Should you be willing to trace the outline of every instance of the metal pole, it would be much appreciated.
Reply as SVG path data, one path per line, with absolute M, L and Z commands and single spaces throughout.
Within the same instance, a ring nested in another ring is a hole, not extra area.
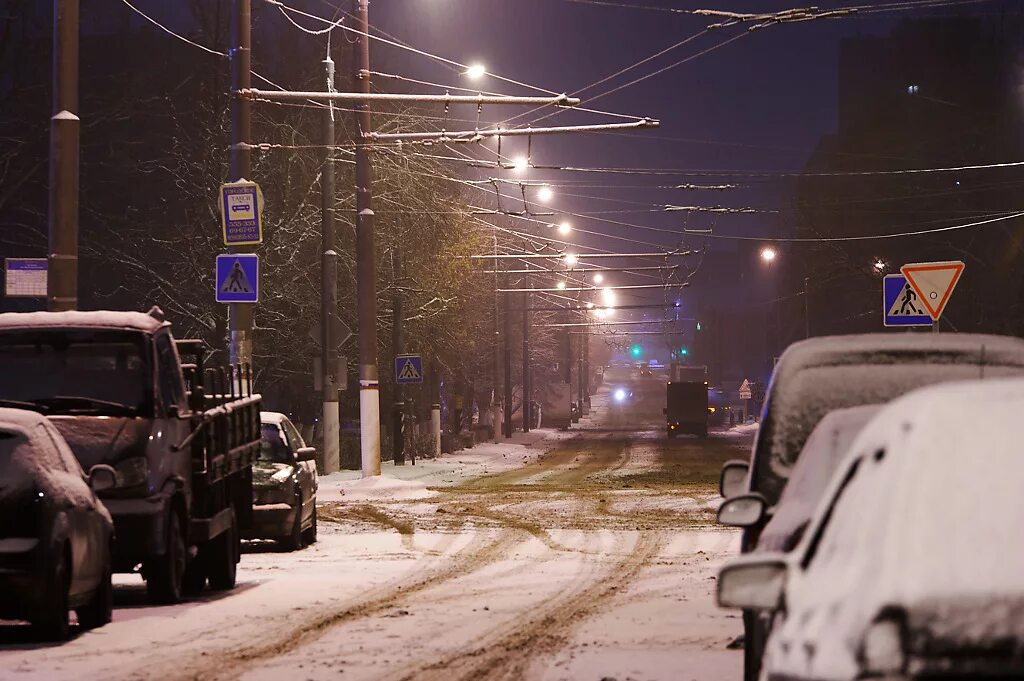
M 363 100 L 355 104 L 356 216 L 357 295 L 358 301 L 360 408 L 361 454 L 362 477 L 380 476 L 380 420 L 379 383 L 377 360 L 376 300 L 376 283 L 374 237 L 374 213 L 372 209 L 372 193 L 373 173 L 365 136 L 372 132 L 369 102 Z M 370 93 L 370 70 L 368 8 L 368 0 L 353 0 L 353 13 L 358 36 L 355 46 L 355 66 L 354 83 L 358 92 L 365 95 Z
M 494 332 L 494 350 L 492 378 L 492 402 L 491 406 L 492 420 L 492 426 L 495 442 L 499 442 L 504 431 L 504 425 L 500 431 L 498 427 L 499 409 L 497 408 L 500 367 L 500 318 L 498 289 L 499 285 L 498 274 L 495 272 L 494 290 L 494 319 L 495 323 Z M 494 257 L 498 258 L 498 242 L 496 228 L 494 234 Z M 495 260 L 495 271 L 497 268 L 497 260 Z
M 76 310 L 78 306 L 78 244 L 80 120 L 77 115 L 78 108 L 79 52 L 79 0 L 54 0 L 53 57 L 53 97 L 50 130 L 49 203 L 48 214 L 49 230 L 47 288 L 48 309 L 52 311 Z
M 340 421 L 337 386 L 345 377 L 338 375 L 337 340 L 334 336 L 335 320 L 338 313 L 337 265 L 338 253 L 334 250 L 336 241 L 334 220 L 335 176 L 331 150 L 326 148 L 335 144 L 335 125 L 333 105 L 328 105 L 324 111 L 322 125 L 322 140 L 325 145 L 321 181 L 322 252 L 321 267 L 321 363 L 323 396 L 322 405 L 323 433 L 323 472 L 328 474 L 340 470 Z M 333 61 L 329 54 L 324 61 L 327 88 L 328 92 L 333 89 L 335 70 Z
M 232 91 L 230 115 L 231 119 L 230 180 L 251 179 L 251 101 L 238 95 L 240 89 L 251 87 L 251 0 L 235 0 L 232 18 L 232 48 L 229 53 Z M 252 333 L 254 325 L 254 305 L 245 303 L 231 303 L 228 310 L 230 343 L 229 357 L 232 364 L 252 364 Z
M 809 277 L 805 277 L 804 283 L 805 323 L 805 338 L 810 338 L 810 327 L 809 304 Z
M 530 314 L 529 310 L 530 302 L 530 296 L 529 292 L 523 292 L 522 326 L 522 369 L 523 419 L 523 433 L 530 432 L 531 428 L 532 408 L 532 388 L 530 372 L 529 333 Z
M 439 367 L 437 361 L 432 359 L 429 370 L 430 371 L 431 409 L 431 426 L 434 456 L 440 458 L 442 451 L 441 405 Z
M 511 294 L 507 291 L 504 296 L 504 400 L 503 433 L 505 438 L 512 438 L 512 376 L 511 309 Z
M 402 255 L 400 246 L 396 245 L 394 253 L 394 281 L 395 292 L 392 299 L 393 322 L 392 327 L 392 339 L 393 351 L 396 356 L 405 352 L 403 325 L 404 320 L 403 301 L 400 287 L 403 275 L 403 268 Z M 394 386 L 394 394 L 392 416 L 392 425 L 393 461 L 395 465 L 405 465 L 404 448 L 404 386 L 396 382 Z
M 589 356 L 590 340 L 590 335 L 588 330 L 583 337 L 583 361 L 584 379 L 583 383 L 584 389 L 583 397 L 584 413 L 589 413 L 591 404 L 590 395 L 590 383 L 591 373 Z

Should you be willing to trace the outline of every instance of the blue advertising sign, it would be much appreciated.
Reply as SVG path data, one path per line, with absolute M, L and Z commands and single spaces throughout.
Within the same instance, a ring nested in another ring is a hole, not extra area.
M 423 383 L 423 376 L 422 359 L 420 355 L 400 355 L 395 358 L 395 380 L 397 384 L 416 384 Z
M 902 274 L 892 274 L 886 276 L 883 283 L 883 318 L 885 327 L 914 326 L 931 326 L 933 321 L 914 289 Z
M 222 221 L 224 245 L 249 245 L 262 243 L 262 194 L 258 185 L 253 182 L 242 181 L 221 185 L 220 206 Z
M 226 254 L 217 256 L 216 265 L 216 301 L 223 303 L 258 303 L 259 295 L 258 289 L 259 259 L 256 254 Z

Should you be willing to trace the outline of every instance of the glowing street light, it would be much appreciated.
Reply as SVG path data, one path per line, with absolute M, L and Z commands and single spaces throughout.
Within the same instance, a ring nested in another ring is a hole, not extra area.
M 873 267 L 876 272 L 883 272 L 886 268 L 886 264 L 882 259 L 878 259 L 874 262 Z
M 480 80 L 486 73 L 486 67 L 482 64 L 476 63 L 469 66 L 464 74 L 471 80 Z
M 538 190 L 537 195 L 537 199 L 541 202 L 545 203 L 549 201 L 553 198 L 554 194 L 553 190 L 547 185 L 542 185 Z
M 605 287 L 602 291 L 602 297 L 604 304 L 608 307 L 613 307 L 615 304 L 615 292 L 610 288 Z
M 512 170 L 519 173 L 524 172 L 529 168 L 529 160 L 524 156 L 519 156 L 513 159 L 513 165 Z
M 602 283 L 603 279 L 603 275 L 599 273 L 597 273 L 593 275 L 593 283 L 598 284 Z
M 760 252 L 760 256 L 763 261 L 767 263 L 770 263 L 776 259 L 777 253 L 774 248 L 769 246 L 765 246 Z
M 573 253 L 566 253 L 564 256 L 564 262 L 566 266 L 571 267 L 575 266 L 578 261 L 578 256 Z
M 566 282 L 563 280 L 559 280 L 556 285 L 558 289 L 565 289 L 566 287 Z
M 572 228 L 570 223 L 566 221 L 562 221 L 558 226 L 558 233 L 562 235 L 567 235 L 571 232 Z

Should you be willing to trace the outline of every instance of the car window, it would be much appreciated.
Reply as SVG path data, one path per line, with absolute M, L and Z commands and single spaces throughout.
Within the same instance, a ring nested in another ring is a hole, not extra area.
M 161 333 L 155 339 L 158 368 L 159 366 L 159 388 L 162 403 L 165 409 L 172 405 L 176 405 L 183 410 L 187 408 L 183 381 L 179 369 L 179 362 L 176 350 L 167 333 Z
M 294 451 L 306 446 L 300 434 L 291 421 L 287 419 L 281 422 L 285 432 L 289 443 Z
M 826 537 L 834 525 L 842 525 L 843 511 L 847 510 L 843 500 L 848 498 L 852 483 L 856 478 L 861 466 L 863 459 L 859 458 L 854 462 L 846 473 L 843 481 L 836 492 L 822 520 L 818 525 L 802 560 L 802 566 L 806 569 L 817 559 Z M 840 529 L 832 529 L 833 537 L 840 533 Z M 834 548 L 834 539 L 831 544 Z
M 260 460 L 270 463 L 281 463 L 290 464 L 294 463 L 294 456 L 285 438 L 284 432 L 278 424 L 270 423 L 263 423 L 261 430 L 261 443 Z

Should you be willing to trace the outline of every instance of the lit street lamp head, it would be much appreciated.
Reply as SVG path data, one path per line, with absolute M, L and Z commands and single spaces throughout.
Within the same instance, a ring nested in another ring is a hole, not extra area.
M 764 246 L 761 251 L 760 256 L 763 261 L 767 263 L 770 263 L 774 261 L 777 255 L 776 251 L 773 247 L 769 246 Z
M 566 282 L 563 280 L 559 280 L 556 285 L 558 289 L 565 289 L 566 287 Z
M 469 66 L 464 74 L 471 80 L 480 80 L 486 73 L 486 68 L 481 64 L 477 63 Z
M 573 253 L 565 253 L 564 257 L 565 266 L 572 267 L 577 264 L 578 260 L 578 256 Z
M 571 231 L 571 226 L 569 222 L 564 221 L 558 225 L 558 233 L 562 235 L 568 235 Z
M 603 279 L 603 275 L 599 273 L 597 273 L 593 275 L 593 283 L 598 284 L 602 283 Z
M 524 156 L 517 156 L 513 161 L 513 165 L 512 169 L 516 172 L 525 172 L 529 167 L 529 160 Z
M 549 186 L 545 185 L 539 188 L 537 194 L 537 199 L 541 202 L 545 203 L 549 201 L 553 198 L 553 190 Z

